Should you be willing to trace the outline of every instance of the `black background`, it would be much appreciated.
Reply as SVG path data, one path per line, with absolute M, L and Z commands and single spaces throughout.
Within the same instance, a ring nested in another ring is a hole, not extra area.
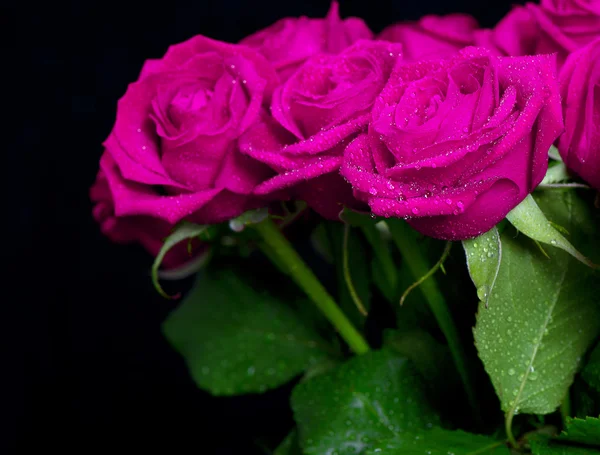
M 196 389 L 178 355 L 172 352 L 160 333 L 160 324 L 173 306 L 154 293 L 148 275 L 151 259 L 141 248 L 116 246 L 103 238 L 92 219 L 88 190 L 95 176 L 103 142 L 112 127 L 117 101 L 131 81 L 135 80 L 145 58 L 159 58 L 169 45 L 199 34 L 234 42 L 284 16 L 324 17 L 330 1 L 263 0 L 129 1 L 75 1 L 69 6 L 50 2 L 40 5 L 31 2 L 2 4 L 0 14 L 2 45 L 4 139 L 2 148 L 3 226 L 10 228 L 3 238 L 3 270 L 1 312 L 3 397 L 0 408 L 5 415 L 2 441 L 10 452 L 24 453 L 35 447 L 92 453 L 101 447 L 113 450 L 166 450 L 170 453 L 220 454 L 261 454 L 260 443 L 281 439 L 292 423 L 286 397 L 291 387 L 259 396 L 217 400 Z M 416 18 L 427 13 L 465 12 L 473 14 L 483 26 L 492 26 L 514 2 L 470 0 L 340 0 L 342 16 L 362 16 L 375 32 L 392 22 Z

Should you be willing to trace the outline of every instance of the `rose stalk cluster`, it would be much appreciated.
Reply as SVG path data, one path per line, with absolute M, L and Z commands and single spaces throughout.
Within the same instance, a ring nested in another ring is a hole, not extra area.
M 326 219 L 336 219 L 343 206 L 372 213 L 377 216 L 404 218 L 418 232 L 440 239 L 459 240 L 481 235 L 500 221 L 541 183 L 547 169 L 549 148 L 555 143 L 569 170 L 600 190 L 600 0 L 542 0 L 540 4 L 517 6 L 492 29 L 483 29 L 468 15 L 426 16 L 417 21 L 392 25 L 376 35 L 358 18 L 341 19 L 335 2 L 325 19 L 286 18 L 234 45 L 200 36 L 170 47 L 163 58 L 146 62 L 137 81 L 131 84 L 118 105 L 116 123 L 104 145 L 98 177 L 91 190 L 95 216 L 105 234 L 116 242 L 140 242 L 155 255 L 174 224 L 184 220 L 200 224 L 214 224 L 230 220 L 246 211 L 286 200 L 301 200 Z M 186 258 L 185 244 L 168 252 L 164 265 L 173 267 Z

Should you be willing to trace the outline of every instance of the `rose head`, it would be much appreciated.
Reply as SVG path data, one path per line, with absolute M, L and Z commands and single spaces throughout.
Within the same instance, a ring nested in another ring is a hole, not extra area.
M 444 16 L 427 15 L 415 22 L 408 22 L 391 25 L 383 30 L 378 37 L 379 39 L 402 44 L 402 52 L 404 60 L 413 60 L 437 58 L 442 58 L 451 56 L 463 48 L 475 44 L 475 33 L 478 28 L 477 20 L 471 16 L 463 14 L 452 14 Z
M 112 194 L 115 216 L 147 216 L 160 219 L 172 224 L 185 218 L 200 224 L 219 223 L 261 204 L 252 193 L 256 185 L 272 174 L 267 167 L 238 152 L 237 139 L 241 133 L 257 120 L 264 102 L 269 100 L 277 79 L 273 70 L 265 59 L 250 48 L 218 42 L 199 36 L 178 45 L 171 47 L 163 58 L 146 62 L 138 81 L 132 84 L 118 104 L 116 123 L 105 145 L 102 168 Z
M 570 55 L 562 68 L 559 77 L 566 131 L 559 139 L 558 148 L 567 166 L 600 191 L 600 37 L 588 45 Z
M 360 41 L 338 55 L 321 54 L 310 59 L 282 85 L 275 90 L 271 107 L 272 117 L 264 117 L 263 121 L 248 130 L 240 140 L 240 148 L 244 153 L 272 167 L 279 174 L 258 186 L 254 193 L 264 195 L 287 188 L 292 189 L 296 197 L 304 200 L 313 208 L 327 218 L 336 218 L 340 210 L 340 205 L 353 203 L 350 187 L 339 176 L 338 172 L 345 146 L 360 131 L 366 129 L 374 101 L 383 88 L 400 53 L 401 46 L 383 41 Z
M 102 167 L 98 174 L 95 182 L 90 190 L 90 198 L 94 204 L 93 215 L 95 219 L 99 224 L 102 232 L 113 242 L 122 244 L 139 243 L 152 255 L 156 256 L 162 247 L 164 239 L 170 234 L 174 226 L 163 220 L 143 215 L 123 216 L 115 217 L 113 196 L 105 173 L 102 168 L 114 166 L 115 162 L 106 154 L 101 163 Z M 166 255 L 161 265 L 167 269 L 177 267 L 189 261 L 191 257 L 187 250 L 187 245 L 183 242 L 173 247 Z
M 418 231 L 439 239 L 456 240 L 474 237 L 490 229 L 531 192 L 541 181 L 547 168 L 548 149 L 563 128 L 557 84 L 553 74 L 554 62 L 552 56 L 542 55 L 533 57 L 505 58 L 492 56 L 489 51 L 477 48 L 466 48 L 449 60 L 407 63 L 400 61 L 374 107 L 369 132 L 358 137 L 345 150 L 342 173 L 354 187 L 356 196 L 369 204 L 374 214 L 386 217 L 404 217 Z
M 319 53 L 337 54 L 355 42 L 361 39 L 370 39 L 374 36 L 362 19 L 352 18 L 340 19 L 338 3 L 334 1 L 325 19 L 313 19 L 305 17 L 295 18 L 283 18 L 269 27 L 243 39 L 240 43 L 256 49 L 270 61 L 276 69 L 281 79 L 285 80 L 308 58 Z
M 506 55 L 526 55 L 552 53 L 558 53 L 558 67 L 562 65 L 569 54 L 593 40 L 600 35 L 600 0 L 541 0 L 540 4 L 528 3 L 525 7 L 517 6 L 497 25 L 492 33 L 491 42 Z

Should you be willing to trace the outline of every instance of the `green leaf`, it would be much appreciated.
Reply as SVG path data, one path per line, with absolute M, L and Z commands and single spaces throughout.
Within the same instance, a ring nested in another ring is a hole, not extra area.
M 302 453 L 299 444 L 297 430 L 295 429 L 290 432 L 277 448 L 273 451 L 273 455 L 302 455 Z
M 384 335 L 384 345 L 410 360 L 422 376 L 428 388 L 428 395 L 438 403 L 447 403 L 449 396 L 455 396 L 462 393 L 458 373 L 452 360 L 448 347 L 439 343 L 426 331 L 413 328 L 401 331 L 395 330 L 385 330 Z
M 323 454 L 336 452 L 340 455 L 363 453 L 375 440 L 397 436 L 405 431 L 416 431 L 436 425 L 439 419 L 432 411 L 418 372 L 408 360 L 388 350 L 372 351 L 351 359 L 334 370 L 297 385 L 293 392 L 291 401 L 300 436 L 300 442 L 305 454 Z
M 552 145 L 549 150 L 548 153 L 550 159 L 557 161 L 562 162 L 562 158 L 556 146 Z
M 170 299 L 174 297 L 166 294 L 160 285 L 158 278 L 158 270 L 165 256 L 169 250 L 182 241 L 199 237 L 209 228 L 205 225 L 198 225 L 187 222 L 183 222 L 175 227 L 173 232 L 166 238 L 164 243 L 156 257 L 151 269 L 151 275 L 153 283 L 156 289 L 163 297 Z
M 600 448 L 600 418 L 588 417 L 584 419 L 572 418 L 567 418 L 566 425 L 566 429 L 558 436 L 557 440 L 564 441 L 568 441 L 573 443 L 590 445 Z
M 478 352 L 491 379 L 509 423 L 516 412 L 546 414 L 555 410 L 567 392 L 582 357 L 600 330 L 600 307 L 596 302 L 600 289 L 600 281 L 593 270 L 582 265 L 560 249 L 549 249 L 550 261 L 543 256 L 532 241 L 507 229 L 501 234 L 502 260 L 494 289 L 490 297 L 488 310 L 480 303 L 474 335 Z M 558 222 L 576 235 L 590 228 L 587 206 L 569 192 L 552 193 L 547 191 L 539 197 L 540 205 Z M 582 238 L 591 239 L 585 232 Z
M 305 381 L 309 380 L 314 377 L 321 375 L 332 370 L 339 365 L 339 361 L 333 358 L 329 357 L 324 357 L 323 359 L 307 368 L 301 381 Z
M 582 376 L 585 381 L 598 392 L 600 392 L 600 342 L 592 352 L 588 361 L 582 372 Z
M 232 395 L 261 392 L 280 386 L 321 360 L 331 351 L 331 347 L 319 337 L 311 327 L 307 326 L 289 304 L 263 289 L 248 274 L 248 267 L 241 269 L 222 268 L 208 271 L 200 275 L 194 287 L 176 310 L 171 313 L 163 325 L 163 330 L 170 343 L 185 359 L 191 374 L 198 386 L 216 395 Z M 307 306 L 311 302 L 302 302 Z
M 599 455 L 598 449 L 592 448 L 580 447 L 552 442 L 551 439 L 545 436 L 540 436 L 533 438 L 530 442 L 531 450 L 533 455 Z
M 556 229 L 552 225 L 548 220 L 531 195 L 528 195 L 522 202 L 509 213 L 506 217 L 514 227 L 529 237 L 537 241 L 551 245 L 564 250 L 583 263 L 594 268 L 598 267 L 582 254 Z
M 567 181 L 570 177 L 564 162 L 561 161 L 553 165 L 549 166 L 545 176 L 540 184 L 552 184 Z
M 474 239 L 465 240 L 462 242 L 466 254 L 467 264 L 470 276 L 477 289 L 477 295 L 480 300 L 484 302 L 486 307 L 488 307 L 489 299 L 494 287 L 500 267 L 502 255 L 502 250 L 499 230 L 495 227 L 489 231 Z
M 504 441 L 497 441 L 487 436 L 477 435 L 460 431 L 449 431 L 438 428 L 426 432 L 401 434 L 391 439 L 378 442 L 365 454 L 372 455 L 378 454 L 385 455 L 481 455 L 511 455 Z

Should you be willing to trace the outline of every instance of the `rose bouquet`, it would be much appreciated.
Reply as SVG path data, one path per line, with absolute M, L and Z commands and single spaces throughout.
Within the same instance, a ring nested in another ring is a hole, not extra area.
M 600 449 L 600 273 L 598 191 L 600 187 L 600 2 L 596 0 L 545 0 L 516 7 L 492 29 L 482 29 L 471 16 L 456 14 L 395 24 L 375 35 L 360 18 L 341 18 L 335 1 L 325 19 L 286 18 L 234 44 L 198 36 L 169 48 L 162 59 L 148 60 L 119 103 L 115 125 L 106 142 L 97 179 L 91 190 L 95 217 L 105 235 L 115 242 L 142 244 L 155 258 L 151 276 L 159 293 L 175 302 L 162 330 L 185 361 L 197 386 L 219 397 L 262 392 L 296 381 L 290 401 L 296 424 L 274 453 L 351 454 L 597 453 Z M 165 282 L 194 275 L 194 286 L 177 302 L 183 282 Z

